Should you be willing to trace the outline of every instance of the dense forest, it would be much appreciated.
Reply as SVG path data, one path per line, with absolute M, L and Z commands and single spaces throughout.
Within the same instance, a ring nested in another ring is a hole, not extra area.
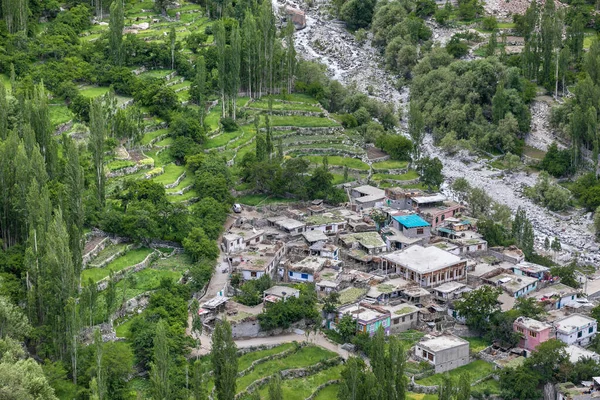
M 190 359 L 191 350 L 199 346 L 186 332 L 189 311 L 198 309 L 192 298 L 210 279 L 219 256 L 218 242 L 236 193 L 249 192 L 268 198 L 303 200 L 322 199 L 331 204 L 344 203 L 347 194 L 336 185 L 354 179 L 345 162 L 335 171 L 328 158 L 361 158 L 364 146 L 373 144 L 398 161 L 409 163 L 423 190 L 439 187 L 443 181 L 441 161 L 420 155 L 425 134 L 431 133 L 437 145 L 450 154 L 464 150 L 502 157 L 508 169 L 514 155 L 521 156 L 531 123 L 530 103 L 541 91 L 561 101 L 552 111 L 552 123 L 564 143 L 552 145 L 537 167 L 545 171 L 527 196 L 557 212 L 572 204 L 572 198 L 553 178 L 578 178 L 568 185 L 578 204 L 593 212 L 600 207 L 600 184 L 594 172 L 600 151 L 600 22 L 596 4 L 579 0 L 558 7 L 554 2 L 532 3 L 525 15 L 514 15 L 514 31 L 525 39 L 522 53 L 507 53 L 506 35 L 493 17 L 486 17 L 478 0 L 462 0 L 439 8 L 433 0 L 333 0 L 330 13 L 344 21 L 359 42 L 369 35 L 399 87 L 410 87 L 411 99 L 405 113 L 328 77 L 323 65 L 302 60 L 296 54 L 293 23 L 277 19 L 270 0 L 202 0 L 184 5 L 180 14 L 173 1 L 76 1 L 0 0 L 0 399 L 163 399 L 208 398 L 207 371 L 213 369 L 216 397 L 222 400 L 235 396 L 236 353 L 228 324 L 219 325 L 212 338 L 215 355 L 209 362 Z M 127 240 L 132 265 L 157 258 L 170 243 L 183 246 L 186 269 L 178 275 L 154 277 L 145 311 L 125 325 L 116 315 L 133 291 L 147 282 L 115 270 L 96 273 L 84 261 L 85 244 L 95 230 Z M 343 373 L 341 398 L 404 398 L 402 344 L 378 337 L 362 346 L 371 357 L 372 370 L 353 358 Z M 521 214 L 512 222 L 510 210 L 496 203 L 484 192 L 458 180 L 453 189 L 467 200 L 490 244 L 522 246 L 529 259 L 535 257 L 532 224 Z M 301 318 L 317 323 L 316 297 L 309 292 L 260 316 L 266 329 L 286 327 Z M 319 152 L 312 156 L 276 135 L 273 128 L 295 124 L 294 128 L 332 129 L 322 141 L 335 143 L 335 153 Z M 560 379 L 533 361 L 512 375 L 503 376 L 502 387 L 515 399 L 539 394 L 518 392 L 516 382 Z M 480 24 L 487 38 L 466 29 L 455 34 L 443 47 L 433 42 L 431 26 L 462 26 Z M 121 323 L 127 327 L 127 341 L 103 341 L 101 326 Z M 494 310 L 481 335 L 507 326 L 509 317 Z M 276 113 L 282 101 L 312 113 L 303 119 Z M 148 16 L 162 28 L 145 36 L 131 27 Z M 254 282 L 241 290 L 251 305 L 262 291 Z M 447 390 L 469 399 L 465 382 Z M 181 83 L 167 84 L 167 75 L 182 78 Z M 186 201 L 172 201 L 175 188 Z M 388 397 L 373 387 L 382 381 Z M 271 399 L 281 398 L 275 381 Z M 169 147 L 153 148 L 158 141 L 168 141 Z M 589 374 L 575 370 L 576 380 Z M 130 176 L 120 173 L 129 168 L 136 169 Z M 100 87 L 101 95 L 89 95 Z

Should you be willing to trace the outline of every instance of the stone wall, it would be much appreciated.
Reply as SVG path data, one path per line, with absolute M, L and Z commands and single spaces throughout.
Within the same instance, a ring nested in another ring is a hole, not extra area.
M 180 182 L 185 178 L 186 174 L 184 171 L 176 180 L 174 183 L 164 185 L 165 189 L 169 189 L 174 188 L 179 185 Z
M 130 272 L 137 272 L 142 270 L 148 267 L 158 256 L 158 252 L 155 251 L 150 254 L 141 262 L 132 266 L 127 267 L 115 273 L 113 277 L 113 282 L 118 282 L 126 276 Z M 97 282 L 97 290 L 101 291 L 106 289 L 109 283 L 110 277 L 107 277 Z
M 84 267 L 101 251 L 108 245 L 110 241 L 108 237 L 104 237 L 101 242 L 96 245 L 91 251 L 86 254 L 83 255 L 83 259 L 82 264 Z
M 87 267 L 89 268 L 102 268 L 108 265 L 108 264 L 132 249 L 133 249 L 133 245 L 128 245 L 123 249 L 119 251 L 105 260 L 98 264 L 91 264 Z

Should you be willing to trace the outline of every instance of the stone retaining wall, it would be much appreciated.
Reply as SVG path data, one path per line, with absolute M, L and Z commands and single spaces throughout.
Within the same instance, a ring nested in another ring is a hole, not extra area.
M 119 177 L 133 174 L 139 172 L 140 170 L 147 169 L 151 169 L 155 166 L 152 164 L 136 164 L 136 165 L 119 169 L 119 170 L 109 172 L 105 175 L 109 178 Z
M 347 150 L 328 148 L 312 148 L 308 147 L 305 149 L 298 149 L 284 150 L 284 155 L 292 153 L 298 153 L 298 155 L 306 155 L 323 154 L 330 155 L 349 156 L 354 158 L 358 155 L 362 155 L 357 148 L 357 152 L 351 152 Z
M 322 384 L 316 388 L 314 392 L 308 397 L 304 400 L 312 400 L 318 395 L 320 391 L 327 387 L 331 385 L 340 383 L 342 381 L 339 379 L 334 379 L 336 380 L 331 380 Z
M 115 273 L 112 280 L 116 283 L 123 279 L 129 272 L 137 272 L 142 270 L 148 267 L 158 256 L 158 252 L 156 250 L 150 254 L 141 262 L 132 266 L 127 267 Z M 108 285 L 110 277 L 107 277 L 97 282 L 97 290 L 101 291 L 106 289 Z
M 283 116 L 313 116 L 320 117 L 324 116 L 324 111 L 314 111 L 292 110 L 273 110 L 269 111 L 274 115 Z M 253 111 L 262 112 L 270 112 L 264 109 L 250 106 L 246 106 L 245 109 Z
M 176 180 L 174 183 L 164 185 L 165 189 L 169 189 L 174 188 L 179 185 L 180 182 L 185 178 L 186 174 L 184 171 Z
M 307 343 L 306 342 L 302 342 L 291 348 L 280 353 L 270 355 L 259 359 L 254 361 L 249 367 L 242 371 L 238 372 L 237 378 L 242 377 L 253 371 L 256 366 L 271 360 L 280 359 L 286 357 L 291 354 L 296 352 L 303 347 L 305 347 Z
M 91 251 L 86 254 L 83 255 L 83 259 L 82 264 L 84 267 L 101 251 L 106 247 L 109 242 L 109 238 L 108 237 L 104 237 L 101 242 L 96 245 Z
M 101 264 L 91 264 L 87 267 L 90 268 L 102 268 L 106 266 L 117 258 L 123 255 L 127 252 L 133 249 L 133 245 L 129 245 L 124 248 L 100 263 Z
M 420 180 L 419 178 L 415 178 L 417 179 L 407 180 L 402 180 L 388 179 L 384 179 L 379 182 L 387 182 L 398 185 L 409 185 L 418 184 Z
M 339 133 L 343 132 L 343 127 L 340 126 L 336 127 L 308 127 L 286 126 L 273 126 L 271 131 L 296 131 L 300 134 L 307 132 L 317 132 L 326 134 L 330 134 Z M 260 130 L 266 132 L 266 128 L 260 128 Z

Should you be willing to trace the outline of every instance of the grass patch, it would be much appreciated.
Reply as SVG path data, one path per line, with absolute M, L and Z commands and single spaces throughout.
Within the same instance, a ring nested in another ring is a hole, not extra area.
M 145 133 L 141 140 L 141 145 L 146 145 L 150 144 L 151 141 L 162 135 L 164 135 L 168 133 L 168 129 L 159 129 L 154 131 L 148 132 Z
M 185 170 L 185 166 L 179 166 L 175 164 L 167 164 L 164 168 L 164 173 L 154 178 L 153 177 L 153 181 L 162 185 L 171 184 L 175 182 L 181 175 Z
M 90 268 L 81 272 L 81 281 L 85 283 L 90 279 L 96 282 L 108 276 L 109 276 L 110 271 L 116 272 L 139 263 L 144 260 L 147 256 L 153 252 L 153 250 L 148 248 L 139 248 L 128 252 L 122 256 L 115 259 L 105 267 L 101 268 Z
M 116 171 L 124 168 L 131 167 L 135 165 L 135 162 L 127 160 L 116 160 L 107 164 L 107 167 L 112 171 Z
M 237 388 L 238 392 L 245 390 L 250 384 L 256 380 L 273 374 L 282 370 L 294 368 L 301 368 L 316 364 L 319 362 L 335 357 L 337 354 L 317 346 L 305 346 L 297 352 L 282 359 L 273 360 L 257 365 L 252 372 L 242 377 L 237 380 Z
M 533 147 L 525 145 L 523 150 L 523 154 L 527 156 L 532 158 L 541 160 L 545 157 L 546 153 L 546 152 L 543 151 Z
M 318 112 L 322 112 L 322 109 L 316 105 L 304 103 L 300 104 L 296 103 L 287 103 L 276 101 L 274 101 L 272 105 L 272 110 L 285 111 L 295 111 Z M 256 108 L 264 110 L 269 110 L 269 104 L 268 100 L 259 100 L 250 103 L 246 106 L 252 108 Z
M 483 350 L 491 345 L 491 343 L 481 337 L 463 337 L 463 339 L 469 342 L 470 346 L 470 351 L 473 353 L 477 353 Z
M 327 156 L 327 160 L 330 165 L 347 167 L 353 169 L 368 171 L 370 166 L 360 160 L 355 158 L 336 156 Z M 323 156 L 305 156 L 304 158 L 311 163 L 322 165 L 323 161 Z
M 219 147 L 224 146 L 232 140 L 242 136 L 245 133 L 241 129 L 231 132 L 224 132 L 208 140 L 205 145 L 205 148 L 210 149 Z
M 307 377 L 285 380 L 282 383 L 283 398 L 287 400 L 303 400 L 310 396 L 315 391 L 317 387 L 331 380 L 338 379 L 340 378 L 343 365 L 340 365 L 321 371 L 316 374 Z M 268 398 L 268 385 L 265 385 L 259 392 L 262 398 Z
M 500 22 L 497 25 L 498 29 L 512 29 L 516 27 L 515 23 L 505 22 L 504 23 Z
M 378 181 L 386 179 L 404 181 L 413 180 L 418 178 L 419 177 L 418 173 L 414 170 L 409 170 L 409 171 L 403 174 L 388 174 L 378 173 L 373 175 L 372 178 L 374 181 Z
M 340 388 L 340 384 L 334 384 L 326 387 L 320 391 L 314 399 L 317 400 L 330 400 L 337 399 Z
M 170 202 L 175 203 L 186 201 L 197 198 L 199 196 L 198 195 L 193 189 L 188 191 L 182 195 L 174 196 L 169 196 L 168 199 Z
M 134 316 L 134 317 L 128 320 L 122 324 L 115 328 L 117 338 L 118 337 L 127 338 L 129 338 L 130 328 L 133 322 L 136 318 L 139 318 L 139 316 Z
M 242 196 L 236 198 L 236 202 L 245 205 L 253 206 L 270 204 L 287 203 L 295 202 L 297 200 L 292 199 L 277 197 L 271 197 L 267 195 L 261 194 L 251 194 Z
M 313 127 L 335 127 L 340 126 L 338 123 L 327 118 L 316 117 L 308 116 L 271 116 L 271 126 L 277 127 L 280 126 L 287 126 L 304 127 L 308 128 Z
M 496 394 L 500 394 L 500 383 L 493 379 L 489 379 L 476 385 L 471 387 L 472 393 L 477 392 L 486 395 Z
M 49 112 L 49 115 L 52 126 L 56 126 L 71 121 L 74 117 L 74 115 L 70 109 L 66 105 L 62 104 L 58 105 L 50 104 L 48 108 Z
M 86 87 L 82 87 L 79 91 L 82 96 L 89 98 L 95 98 L 103 95 L 109 92 L 109 88 L 107 87 L 91 86 L 84 86 Z
M 124 244 L 117 244 L 113 245 L 109 245 L 100 251 L 95 258 L 91 260 L 90 265 L 99 265 L 110 257 L 116 254 L 124 249 L 128 245 Z
M 429 394 L 417 393 L 407 392 L 406 395 L 406 400 L 438 400 L 438 397 L 439 398 L 437 394 Z
M 250 367 L 253 362 L 262 358 L 272 355 L 281 353 L 290 349 L 296 345 L 293 343 L 287 343 L 268 349 L 255 351 L 245 354 L 238 359 L 238 371 L 240 372 Z
M 493 365 L 482 360 L 477 360 L 448 372 L 451 378 L 458 382 L 459 377 L 461 374 L 468 373 L 471 381 L 471 383 L 490 374 L 494 369 Z M 428 386 L 439 385 L 442 383 L 443 373 L 438 373 L 426 378 L 416 381 L 418 384 Z
M 173 137 L 169 136 L 154 144 L 157 146 L 161 147 L 168 146 L 172 145 L 174 141 Z
M 145 77 L 154 78 L 165 79 L 167 75 L 168 75 L 175 71 L 168 69 L 154 69 L 156 70 L 152 70 L 144 72 L 139 76 L 141 77 Z
M 209 127 L 208 131 L 211 132 L 216 130 L 219 128 L 219 124 L 221 115 L 221 108 L 219 104 L 218 104 L 212 108 L 211 109 L 205 117 L 204 121 L 207 126 Z
M 280 95 L 274 95 L 273 98 L 278 100 L 298 102 L 306 103 L 311 104 L 319 104 L 318 100 L 311 96 L 306 94 L 298 93 L 290 93 L 292 94 Z M 268 95 L 262 98 L 268 100 Z
M 180 181 L 180 182 L 175 188 L 167 189 L 166 190 L 166 194 L 171 194 L 179 191 L 186 187 L 191 186 L 194 182 L 194 176 L 191 174 L 186 174 L 186 177 Z
M 385 161 L 377 162 L 372 164 L 374 170 L 379 170 L 400 169 L 404 169 L 408 166 L 408 162 L 406 161 L 391 160 L 387 160 Z

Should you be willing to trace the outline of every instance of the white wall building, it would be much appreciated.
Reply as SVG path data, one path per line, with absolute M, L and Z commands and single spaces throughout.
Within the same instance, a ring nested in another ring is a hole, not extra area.
M 562 319 L 555 321 L 554 325 L 556 329 L 556 338 L 569 345 L 576 344 L 574 345 L 583 346 L 589 344 L 592 339 L 597 333 L 597 322 L 595 319 L 579 314 L 573 314 Z

